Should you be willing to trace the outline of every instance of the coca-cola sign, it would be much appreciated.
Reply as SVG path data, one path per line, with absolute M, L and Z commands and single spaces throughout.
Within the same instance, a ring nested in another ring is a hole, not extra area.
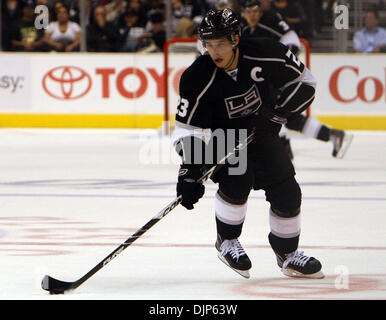
M 384 97 L 386 84 L 386 69 L 384 69 L 384 76 L 382 80 L 376 76 L 362 76 L 359 67 L 351 65 L 343 65 L 334 70 L 329 79 L 329 91 L 334 99 L 342 103 L 351 103 L 359 99 L 360 100 L 365 103 L 372 103 L 377 102 Z M 352 90 L 350 94 L 343 94 L 344 87 L 348 87 Z M 344 81 L 342 76 L 344 73 Z

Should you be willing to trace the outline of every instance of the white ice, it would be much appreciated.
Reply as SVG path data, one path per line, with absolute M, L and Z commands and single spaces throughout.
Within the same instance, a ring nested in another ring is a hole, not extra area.
M 66 281 L 74 281 L 86 273 L 151 218 L 175 197 L 175 185 L 178 165 L 168 153 L 168 140 L 152 137 L 144 138 L 144 132 L 132 130 L 70 130 L 2 129 L 0 135 L 0 299 L 145 299 L 149 300 L 184 299 L 386 299 L 385 227 L 386 221 L 386 132 L 355 131 L 353 142 L 344 159 L 336 159 L 331 156 L 332 144 L 295 136 L 291 141 L 295 156 L 296 177 L 302 188 L 303 195 L 300 249 L 321 260 L 326 277 L 320 280 L 287 278 L 281 273 L 267 239 L 269 230 L 268 217 L 268 205 L 261 190 L 253 192 L 249 200 L 247 217 L 240 240 L 252 261 L 251 278 L 245 280 L 218 260 L 214 244 L 216 235 L 213 204 L 216 185 L 208 182 L 205 195 L 191 212 L 179 206 L 116 258 L 77 289 L 65 295 L 52 296 L 41 289 L 40 283 L 44 274 Z M 157 149 L 162 151 L 157 160 Z

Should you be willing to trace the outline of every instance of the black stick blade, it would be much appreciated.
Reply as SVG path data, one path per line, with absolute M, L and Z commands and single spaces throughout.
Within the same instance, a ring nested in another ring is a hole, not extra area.
M 43 289 L 50 292 L 50 294 L 63 294 L 67 291 L 73 289 L 73 283 L 71 282 L 66 282 L 55 279 L 47 275 L 45 275 L 42 280 L 42 281 L 41 285 Z

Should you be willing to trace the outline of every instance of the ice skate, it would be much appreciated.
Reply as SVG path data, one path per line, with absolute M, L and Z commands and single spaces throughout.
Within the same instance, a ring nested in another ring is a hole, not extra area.
M 218 256 L 221 261 L 242 276 L 246 278 L 250 278 L 249 270 L 251 267 L 251 262 L 240 243 L 239 243 L 238 239 L 224 240 L 218 235 L 217 240 L 215 246 L 218 251 Z
M 338 158 L 343 158 L 352 142 L 353 136 L 352 134 L 348 134 L 343 131 L 339 130 L 331 129 L 330 139 L 333 143 L 333 147 L 332 156 Z
M 318 260 L 313 257 L 305 256 L 302 251 L 297 251 L 287 254 L 283 256 L 276 253 L 277 261 L 278 265 L 282 270 L 283 274 L 290 277 L 311 278 L 319 279 L 324 278 L 324 274 L 321 270 L 322 266 Z

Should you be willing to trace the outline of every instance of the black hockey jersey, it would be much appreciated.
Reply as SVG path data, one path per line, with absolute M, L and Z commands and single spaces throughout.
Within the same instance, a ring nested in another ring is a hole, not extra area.
M 279 41 L 285 34 L 291 30 L 291 29 L 284 19 L 279 14 L 274 11 L 266 11 L 262 16 L 258 24 L 253 28 L 247 25 L 242 28 L 242 37 L 265 37 L 277 40 Z
M 180 81 L 180 98 L 176 115 L 176 127 L 210 129 L 247 128 L 250 118 L 257 117 L 266 120 L 275 115 L 283 117 L 302 112 L 308 106 L 308 102 L 312 101 L 314 92 L 312 75 L 288 48 L 280 43 L 271 39 L 255 39 L 239 40 L 239 60 L 236 81 L 222 69 L 216 67 L 209 55 L 199 56 L 183 74 Z M 299 88 L 304 82 L 311 85 L 309 94 L 304 95 Z

